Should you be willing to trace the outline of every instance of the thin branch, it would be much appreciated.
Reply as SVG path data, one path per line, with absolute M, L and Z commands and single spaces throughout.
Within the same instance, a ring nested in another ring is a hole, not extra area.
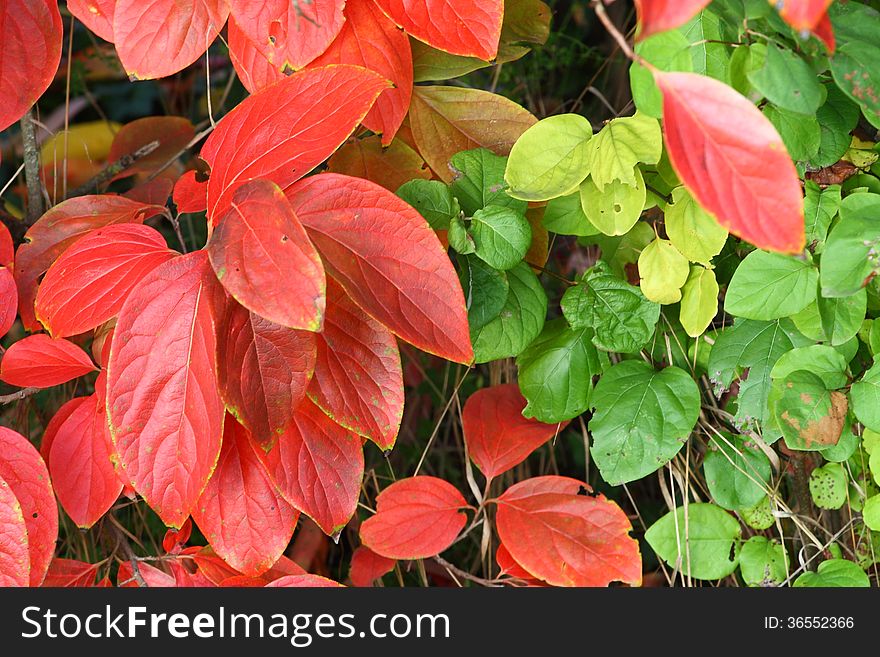
M 597 16 L 609 34 L 615 41 L 621 50 L 627 58 L 640 64 L 647 66 L 646 62 L 639 56 L 634 51 L 627 41 L 623 34 L 618 30 L 608 15 L 602 0 L 592 0 L 592 6 Z
M 20 401 L 41 391 L 39 388 L 28 387 L 30 388 L 24 388 L 13 393 L 6 395 L 0 396 L 0 405 L 4 405 Z
M 455 576 L 475 583 L 487 587 L 500 587 L 503 583 L 499 580 L 488 580 L 471 574 L 455 566 L 439 556 L 435 556 L 432 560 Z
M 99 192 L 99 188 L 104 184 L 109 182 L 118 175 L 131 167 L 138 161 L 146 157 L 155 151 L 161 144 L 157 141 L 153 141 L 141 147 L 133 153 L 125 155 L 109 165 L 84 184 L 77 188 L 71 191 L 67 198 L 71 198 Z

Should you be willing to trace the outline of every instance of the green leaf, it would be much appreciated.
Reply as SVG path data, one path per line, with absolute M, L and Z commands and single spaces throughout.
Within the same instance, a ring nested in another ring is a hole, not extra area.
M 690 51 L 690 42 L 679 30 L 670 30 L 655 34 L 635 44 L 635 52 L 644 60 L 649 62 L 660 71 L 674 71 L 689 72 L 693 71 L 693 62 Z M 633 62 L 629 70 L 630 84 L 634 103 L 639 111 L 651 117 L 662 118 L 662 97 L 651 72 L 638 62 Z
M 641 252 L 656 236 L 655 232 L 650 225 L 644 222 L 637 222 L 629 232 L 621 236 L 608 236 L 601 234 L 584 238 L 578 241 L 587 244 L 596 244 L 601 249 L 601 258 L 610 265 L 611 271 L 620 278 L 627 278 L 626 265 L 636 263 Z
M 821 132 L 819 124 L 815 116 L 802 114 L 770 105 L 764 108 L 764 114 L 774 126 L 782 139 L 793 161 L 808 161 L 817 155 L 821 142 Z
M 775 540 L 771 540 L 763 536 L 752 536 L 741 548 L 739 560 L 740 571 L 744 581 L 749 587 L 761 587 L 778 586 L 787 579 L 789 562 L 784 545 Z
M 700 395 L 696 383 L 685 371 L 673 366 L 657 371 L 641 360 L 630 360 L 614 365 L 601 377 L 593 394 L 592 405 L 596 409 L 589 425 L 593 440 L 591 454 L 604 480 L 611 485 L 618 485 L 639 479 L 658 470 L 676 455 L 685 443 L 695 424 L 700 411 Z
M 659 305 L 648 301 L 637 287 L 630 285 L 610 273 L 606 264 L 600 261 L 595 267 L 585 273 L 582 283 L 566 290 L 561 302 L 563 313 L 573 328 L 590 327 L 596 332 L 592 340 L 596 346 L 606 351 L 624 353 L 636 353 L 644 347 L 653 335 L 660 311 Z
M 489 205 L 504 206 L 525 215 L 528 203 L 510 197 L 505 191 L 504 173 L 507 163 L 507 158 L 499 156 L 484 148 L 458 152 L 451 158 L 450 167 L 454 172 L 452 190 L 466 216 L 472 216 L 479 210 Z
M 731 435 L 723 438 L 712 436 L 703 463 L 703 467 L 707 485 L 713 501 L 725 509 L 734 510 L 755 506 L 766 494 L 767 485 L 771 476 L 771 466 L 769 460 L 762 450 L 754 443 L 754 439 Z
M 512 147 L 505 172 L 505 179 L 509 187 L 507 193 L 512 197 L 526 201 L 544 201 L 572 193 L 588 174 L 587 161 L 588 143 L 593 134 L 591 123 L 582 116 L 574 114 L 563 114 L 545 118 L 526 130 Z
M 640 287 L 645 297 L 651 301 L 665 305 L 677 303 L 682 297 L 681 289 L 688 277 L 689 271 L 688 259 L 683 256 L 669 240 L 656 239 L 643 250 L 638 261 L 639 274 L 641 278 Z
M 772 103 L 780 108 L 803 114 L 814 115 L 825 100 L 824 90 L 815 73 L 803 59 L 790 50 L 771 45 L 767 47 L 766 59 L 762 68 L 747 75 L 753 87 Z
M 553 199 L 547 203 L 542 219 L 542 224 L 548 231 L 564 235 L 588 236 L 599 234 L 598 229 L 592 225 L 583 210 L 579 191 Z
M 880 431 L 880 363 L 875 363 L 862 377 L 859 381 L 851 385 L 850 396 L 854 415 L 863 425 L 874 431 Z
M 427 221 L 433 230 L 447 230 L 451 219 L 460 216 L 460 207 L 449 186 L 440 181 L 416 179 L 403 184 L 397 191 L 397 195 L 417 210 Z
M 465 297 L 468 314 L 468 319 L 471 332 L 477 331 L 499 316 L 506 303 L 509 291 L 509 285 L 506 273 L 494 269 L 478 258 L 473 256 L 464 256 L 458 259 L 460 266 L 460 278 Z
M 646 189 L 641 171 L 637 167 L 633 172 L 634 182 L 633 186 L 617 180 L 607 183 L 604 190 L 598 187 L 590 176 L 580 185 L 580 194 L 582 209 L 592 225 L 606 235 L 613 236 L 624 235 L 636 224 L 645 206 Z
M 662 152 L 662 136 L 659 123 L 656 119 L 637 112 L 634 116 L 613 119 L 589 142 L 587 166 L 594 184 L 599 190 L 604 192 L 607 185 L 615 181 L 631 187 L 639 186 L 636 168 L 639 163 L 656 164 L 660 159 Z M 590 217 L 589 208 L 584 209 Z
M 529 248 L 532 238 L 531 226 L 523 215 L 510 208 L 493 205 L 489 205 L 474 214 L 469 231 L 473 239 L 475 254 L 493 267 L 500 270 L 509 270 L 522 260 Z
M 822 297 L 847 297 L 853 295 L 866 285 L 869 277 L 880 269 L 880 255 L 877 248 L 880 243 L 880 221 L 876 221 L 880 213 L 880 195 L 866 193 L 850 194 L 840 205 L 840 219 L 830 232 L 822 255 L 821 268 Z
M 810 493 L 813 501 L 819 508 L 831 510 L 840 509 L 846 502 L 848 491 L 848 482 L 845 468 L 839 463 L 827 463 L 821 467 L 814 469 L 810 475 L 809 484 Z
M 521 262 L 507 272 L 509 291 L 503 308 L 498 316 L 482 327 L 471 331 L 471 337 L 474 348 L 476 363 L 483 363 L 503 358 L 517 356 L 539 335 L 543 327 L 547 310 L 547 296 L 537 277 L 529 266 Z
M 700 336 L 710 324 L 718 312 L 718 301 L 719 287 L 713 270 L 697 265 L 690 267 L 688 277 L 682 289 L 682 295 L 680 309 L 680 321 L 689 336 L 694 337 Z
M 692 503 L 685 508 L 680 507 L 664 516 L 648 529 L 645 538 L 654 551 L 670 566 L 695 579 L 716 580 L 728 576 L 734 572 L 738 564 L 741 529 L 738 521 L 724 510 L 712 504 Z
M 826 345 L 811 345 L 795 348 L 781 355 L 776 362 L 771 371 L 771 379 L 783 379 L 798 370 L 804 370 L 812 373 L 819 377 L 827 389 L 832 390 L 845 386 L 847 382 L 846 372 L 847 364 L 846 359 L 835 349 Z
M 591 328 L 570 329 L 564 319 L 560 318 L 547 323 L 539 337 L 517 357 L 518 379 L 520 389 L 528 403 L 522 414 L 528 418 L 533 418 L 545 423 L 558 423 L 575 417 L 588 409 L 593 387 L 592 378 L 602 371 L 602 359 L 591 341 L 593 332 Z
M 725 300 L 725 310 L 735 316 L 756 320 L 768 320 L 791 316 L 800 311 L 816 298 L 819 273 L 810 263 L 793 257 L 759 250 L 755 250 L 747 256 L 736 270 L 728 288 Z
M 862 511 L 864 524 L 872 531 L 880 531 L 880 495 L 874 495 L 866 500 Z
M 867 290 L 861 289 L 852 296 L 839 298 L 825 298 L 820 296 L 817 301 L 817 305 L 825 340 L 834 346 L 842 345 L 857 335 L 865 316 L 867 305 Z
M 875 42 L 852 41 L 840 45 L 831 59 L 831 70 L 835 83 L 850 98 L 860 106 L 865 117 L 874 127 L 880 128 L 880 49 Z
M 817 450 L 837 443 L 843 431 L 848 405 L 846 396 L 838 391 L 829 391 L 821 377 L 811 372 L 804 370 L 796 370 L 781 379 L 774 380 L 769 398 L 770 409 L 777 424 L 783 435 L 787 447 L 792 450 Z
M 826 84 L 827 99 L 817 112 L 816 117 L 820 126 L 820 146 L 817 154 L 811 161 L 811 166 L 818 168 L 830 166 L 839 161 L 847 151 L 851 142 L 850 134 L 858 122 L 860 113 L 858 108 L 835 84 Z
M 475 246 L 473 238 L 469 232 L 463 220 L 458 217 L 453 217 L 450 221 L 447 236 L 449 244 L 453 250 L 462 255 L 467 255 L 475 252 Z
M 725 44 L 720 42 L 724 40 L 718 15 L 708 10 L 704 9 L 679 29 L 691 45 L 690 49 L 693 65 L 693 72 L 711 77 L 727 83 L 730 58 L 728 53 L 729 47 Z
M 840 185 L 832 185 L 823 190 L 815 182 L 807 180 L 805 184 L 805 199 L 804 204 L 806 243 L 810 245 L 816 243 L 815 252 L 821 253 L 832 221 L 839 209 L 841 202 L 841 190 Z
M 847 588 L 862 587 L 866 588 L 870 587 L 870 582 L 868 577 L 861 567 L 854 562 L 843 559 L 830 559 L 820 564 L 816 572 L 806 572 L 800 575 L 793 583 L 793 587 L 816 587 L 825 588 L 834 587 Z
M 677 187 L 672 193 L 673 203 L 667 205 L 665 212 L 665 224 L 669 238 L 679 251 L 691 261 L 708 265 L 712 258 L 721 252 L 728 237 L 728 231 L 709 213 L 704 210 L 683 187 Z
M 743 45 L 735 48 L 731 57 L 729 67 L 730 84 L 735 90 L 755 103 L 759 102 L 763 97 L 762 93 L 756 89 L 749 79 L 750 75 L 762 69 L 766 61 L 767 47 L 764 43 L 756 43 L 749 45 Z

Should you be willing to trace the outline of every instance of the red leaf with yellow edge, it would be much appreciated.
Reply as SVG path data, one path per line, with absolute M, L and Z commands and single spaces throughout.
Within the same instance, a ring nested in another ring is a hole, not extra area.
M 314 376 L 308 388 L 309 397 L 336 422 L 373 441 L 383 450 L 391 449 L 396 439 L 403 413 L 404 399 L 403 377 L 400 356 L 396 339 L 386 328 L 362 311 L 336 282 L 330 279 L 328 283 L 328 304 L 323 333 L 316 334 L 317 348 L 317 359 Z
M 227 407 L 250 432 L 257 443 L 265 449 L 270 448 L 292 423 L 295 409 L 304 397 L 315 367 L 316 355 L 316 334 L 280 326 L 252 313 L 233 300 L 229 300 L 223 317 L 218 323 L 218 375 L 221 395 Z
M 62 253 L 79 239 L 94 229 L 120 223 L 141 223 L 147 218 L 165 212 L 165 207 L 145 204 L 124 197 L 108 195 L 96 195 L 72 198 L 55 206 L 38 219 L 25 235 L 25 241 L 17 251 L 15 265 L 15 277 L 19 293 L 19 308 L 22 322 L 26 330 L 35 331 L 42 328 L 34 315 L 34 303 L 36 298 L 39 279 Z
M 113 340 L 107 369 L 108 377 L 107 405 L 111 434 L 122 468 L 135 489 L 170 527 L 180 527 L 199 498 L 214 468 L 220 451 L 225 409 L 218 392 L 215 364 L 216 343 L 213 310 L 216 306 L 215 295 L 223 294 L 203 250 L 169 260 L 151 272 L 133 289 L 120 312 L 115 333 L 126 340 Z
M 702 207 L 712 213 L 730 232 L 762 249 L 786 253 L 799 253 L 805 246 L 803 195 L 797 171 L 778 133 L 770 122 L 752 103 L 725 84 L 704 76 L 690 73 L 666 73 L 657 71 L 654 76 L 663 95 L 665 141 L 671 163 L 682 182 Z
M 60 558 L 54 558 L 51 563 L 42 586 L 52 588 L 73 588 L 94 587 L 99 564 L 91 564 L 76 560 Z
M 253 180 L 240 185 L 232 196 L 230 208 L 215 218 L 216 226 L 206 248 L 212 266 L 222 285 L 240 304 L 269 321 L 288 328 L 318 331 L 322 328 L 325 305 L 325 276 L 320 257 L 281 189 L 268 180 Z
M 394 88 L 384 91 L 363 120 L 364 126 L 382 136 L 382 145 L 389 145 L 408 112 L 413 86 L 413 64 L 409 38 L 378 7 L 372 0 L 347 0 L 345 7 L 346 22 L 337 37 L 325 52 L 312 63 L 313 67 L 331 64 L 353 64 L 375 71 L 394 84 Z
M 286 191 L 295 211 L 321 255 L 327 270 L 362 309 L 404 340 L 423 350 L 459 363 L 470 363 L 473 358 L 464 297 L 452 264 L 434 232 L 420 214 L 397 196 L 371 182 L 336 174 L 322 174 L 305 179 Z
M 127 177 L 139 172 L 151 173 L 158 170 L 185 149 L 195 136 L 195 128 L 188 119 L 177 116 L 153 116 L 135 120 L 124 125 L 114 137 L 107 160 L 112 163 L 135 153 L 154 142 L 159 145 L 147 155 L 140 157 L 121 173 L 117 175 L 115 179 Z
M 248 97 L 221 120 L 204 145 L 200 156 L 212 167 L 208 185 L 208 216 L 214 224 L 230 204 L 235 187 L 253 178 L 266 178 L 284 189 L 301 178 L 332 154 L 358 126 L 380 93 L 387 88 L 388 82 L 376 73 L 360 67 L 341 65 L 300 71 Z
M 637 40 L 642 40 L 656 33 L 674 29 L 686 23 L 709 4 L 711 0 L 634 0 L 637 12 L 638 25 Z
M 467 517 L 463 510 L 469 507 L 461 493 L 453 486 L 444 480 L 428 476 L 418 476 L 397 481 L 386 488 L 376 497 L 376 514 L 364 522 L 360 528 L 360 537 L 363 544 L 374 552 L 389 559 L 417 559 L 433 557 L 447 549 L 454 541 L 466 524 Z
M 29 585 L 35 587 L 42 583 L 53 555 L 58 534 L 58 520 L 57 507 L 46 464 L 34 446 L 22 434 L 0 426 L 0 479 L 6 482 L 20 506 L 27 533 L 30 568 L 29 573 Z
M 116 0 L 113 22 L 113 32 L 118 54 L 124 69 L 132 80 L 154 79 L 172 75 L 187 67 L 202 56 L 223 28 L 230 13 L 229 0 Z
M 46 426 L 43 435 L 40 446 L 40 453 L 45 463 L 48 462 L 52 442 L 59 429 L 70 415 L 82 404 L 91 398 L 88 396 L 83 396 L 74 398 L 64 403 L 55 413 Z
M 488 61 L 496 57 L 500 38 L 504 9 L 504 0 L 375 0 L 387 15 L 414 37 L 438 49 L 457 55 L 476 57 Z
M 454 175 L 449 166 L 452 156 L 461 151 L 484 147 L 500 155 L 507 155 L 515 142 L 537 119 L 524 108 L 504 97 L 483 90 L 443 86 L 416 86 L 414 90 L 409 116 L 413 137 L 421 155 L 438 176 L 449 183 Z
M 281 556 L 291 539 L 299 514 L 280 496 L 251 444 L 247 430 L 227 415 L 224 431 L 223 444 L 217 466 L 193 511 L 194 520 L 218 555 L 231 566 L 246 576 L 255 577 L 267 571 Z
M 777 0 L 773 3 L 778 8 L 780 15 L 793 29 L 800 31 L 813 31 L 827 14 L 826 12 L 834 0 Z
M 292 505 L 313 519 L 327 535 L 335 535 L 348 523 L 355 511 L 364 471 L 362 439 L 331 420 L 306 397 L 295 411 L 293 423 L 268 453 L 257 452 L 284 498 Z
M 514 383 L 480 389 L 467 399 L 462 414 L 464 437 L 470 457 L 487 478 L 491 479 L 521 463 L 536 449 L 558 434 L 568 423 L 556 424 L 547 424 L 523 417 L 522 412 L 527 403 L 520 391 L 518 385 Z
M 57 0 L 5 0 L 0 11 L 0 41 L 4 52 L 0 60 L 0 99 L 0 132 L 20 119 L 48 88 L 55 76 L 61 57 L 63 28 Z
M 301 69 L 323 53 L 343 28 L 345 0 L 264 0 L 258 3 L 251 0 L 232 0 L 232 15 L 229 22 L 229 39 L 230 57 L 245 87 L 252 93 L 282 78 L 287 73 Z
M 0 337 L 5 336 L 9 331 L 14 323 L 17 316 L 18 306 L 18 292 L 12 271 L 3 265 L 0 269 Z
M 396 139 L 388 146 L 384 148 L 378 135 L 372 135 L 362 139 L 350 140 L 336 151 L 328 162 L 328 171 L 365 179 L 380 185 L 392 192 L 396 192 L 403 184 L 416 178 L 429 180 L 433 175 L 422 157 L 401 139 Z
M 155 567 L 145 562 L 138 562 L 138 569 L 140 577 L 149 588 L 173 588 L 178 585 L 174 577 Z M 134 574 L 131 562 L 127 561 L 120 563 L 117 576 L 117 586 L 121 588 L 133 588 L 141 586 Z
M 0 476 L 0 586 L 7 587 L 25 587 L 29 585 L 30 561 L 29 553 L 28 534 L 23 515 L 22 508 L 11 487 L 4 479 Z
M 292 588 L 344 588 L 344 585 L 321 576 L 310 574 L 302 575 L 291 575 L 280 578 L 266 585 L 266 587 L 273 588 L 289 587 Z
M 397 560 L 387 558 L 377 554 L 365 546 L 361 546 L 356 549 L 351 558 L 350 577 L 352 584 L 357 587 L 371 587 L 375 581 L 394 569 Z
M 113 26 L 113 19 L 117 0 L 67 0 L 67 7 L 71 14 L 81 21 L 87 28 L 103 39 L 112 43 L 114 39 Z
M 633 529 L 626 515 L 617 504 L 598 494 L 591 497 L 589 486 L 568 477 L 544 476 L 525 480 L 508 488 L 497 500 L 496 525 L 500 539 L 515 562 L 533 576 L 556 586 L 606 586 L 615 580 L 637 586 L 641 583 L 641 560 L 638 542 L 628 534 Z
M 36 297 L 35 310 L 38 319 L 54 337 L 67 337 L 86 332 L 115 317 L 118 313 L 131 290 L 144 276 L 177 254 L 169 249 L 162 235 L 151 227 L 139 224 L 119 224 L 98 229 L 85 236 L 66 250 L 49 269 L 41 283 Z
M 96 369 L 89 357 L 80 347 L 64 339 L 53 339 L 45 334 L 33 334 L 15 343 L 7 349 L 0 364 L 0 379 L 11 385 L 22 387 L 46 388 L 61 384 L 89 373 Z

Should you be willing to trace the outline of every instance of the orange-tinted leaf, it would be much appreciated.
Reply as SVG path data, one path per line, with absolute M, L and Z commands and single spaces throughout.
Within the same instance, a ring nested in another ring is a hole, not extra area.
M 335 174 L 321 174 L 304 180 L 288 190 L 294 210 L 320 253 L 327 270 L 361 308 L 400 337 L 421 349 L 456 362 L 469 363 L 473 358 L 463 293 L 449 258 L 433 231 L 421 215 L 397 196 L 371 182 Z
M 387 147 L 383 147 L 379 135 L 372 135 L 362 139 L 351 140 L 338 149 L 327 163 L 330 172 L 343 174 L 372 181 L 394 193 L 405 183 L 415 178 L 429 179 L 433 176 L 422 157 L 401 139 L 396 139 Z
M 118 55 L 126 72 L 132 80 L 154 79 L 171 75 L 185 68 L 203 55 L 225 25 L 230 9 L 228 0 L 116 0 L 113 22 L 113 32 Z
M 388 83 L 376 73 L 359 67 L 341 65 L 301 71 L 247 98 L 220 121 L 202 149 L 201 156 L 212 167 L 208 186 L 208 210 L 214 224 L 229 205 L 235 187 L 252 178 L 267 178 L 284 189 L 302 177 L 327 158 L 356 128 Z
M 384 14 L 372 0 L 347 0 L 345 7 L 346 22 L 339 34 L 323 55 L 314 60 L 313 66 L 333 64 L 353 64 L 375 71 L 394 84 L 394 88 L 384 91 L 363 120 L 364 127 L 382 135 L 383 146 L 390 144 L 406 115 L 409 107 L 413 84 L 413 70 L 412 55 L 408 37 Z
M 638 41 L 644 39 L 653 34 L 676 28 L 686 23 L 709 4 L 711 0 L 635 0 L 639 28 L 637 36 Z
M 64 251 L 84 235 L 97 228 L 119 223 L 142 223 L 144 219 L 163 212 L 164 207 L 148 205 L 123 197 L 107 195 L 74 197 L 55 206 L 43 215 L 25 234 L 25 243 L 20 246 L 16 255 L 15 277 L 19 292 L 19 310 L 25 329 L 32 331 L 42 328 L 34 315 L 34 302 L 37 294 L 38 280 Z
M 223 286 L 241 305 L 273 323 L 290 328 L 317 331 L 322 328 L 325 305 L 325 275 L 319 256 L 281 189 L 267 180 L 253 180 L 240 185 L 232 196 L 230 208 L 215 218 L 216 226 L 206 248 L 212 267 Z
M 53 80 L 60 61 L 62 45 L 62 21 L 56 0 L 5 0 L 0 11 L 0 42 L 3 52 L 0 62 L 0 111 L 0 132 L 20 119 L 45 91 Z
M 344 585 L 321 576 L 310 574 L 292 575 L 280 578 L 266 585 L 266 587 L 277 588 L 281 587 L 302 588 L 344 588 Z
M 469 506 L 461 493 L 449 483 L 441 479 L 427 476 L 418 476 L 397 481 L 386 488 L 376 497 L 376 514 L 364 522 L 359 529 L 362 543 L 374 552 L 389 559 L 417 559 L 435 556 L 447 549 L 454 541 L 466 524 L 467 517 L 463 510 Z
M 487 61 L 496 58 L 501 31 L 504 9 L 503 0 L 375 0 L 387 15 L 414 37 L 434 47 L 456 55 L 473 56 Z
M 172 588 L 177 586 L 175 578 L 161 570 L 141 561 L 138 565 L 138 570 L 141 577 L 149 588 Z M 134 575 L 132 565 L 130 561 L 125 561 L 120 564 L 117 576 L 117 587 L 139 587 L 140 585 Z
M 36 317 L 54 337 L 67 337 L 86 332 L 116 316 L 132 288 L 148 273 L 175 255 L 167 246 L 162 235 L 151 227 L 139 224 L 119 224 L 98 229 L 82 238 L 65 251 L 48 270 L 39 287 L 35 304 Z
M 30 586 L 40 586 L 43 580 L 55 550 L 55 545 L 58 534 L 58 515 L 52 487 L 46 466 L 40 454 L 24 436 L 4 427 L 0 427 L 0 479 L 5 482 L 19 503 L 27 533 L 30 568 L 29 573 Z
M 356 549 L 351 558 L 350 577 L 352 584 L 357 587 L 371 587 L 375 581 L 394 569 L 397 560 L 387 558 L 377 554 L 365 546 L 361 546 Z
M 3 265 L 0 269 L 0 337 L 6 336 L 16 319 L 18 308 L 18 292 L 12 271 Z
M 360 438 L 334 422 L 306 397 L 295 411 L 292 425 L 279 439 L 276 445 L 267 453 L 257 452 L 279 490 L 288 502 L 314 520 L 326 534 L 333 535 L 340 531 L 351 518 L 355 510 L 360 491 L 364 468 L 362 444 Z
M 480 389 L 466 400 L 462 415 L 464 437 L 470 457 L 487 478 L 491 479 L 519 464 L 535 450 L 557 434 L 566 424 L 547 424 L 523 417 L 522 412 L 527 403 L 520 391 L 518 385 L 514 383 Z
M 306 571 L 295 562 L 285 556 L 281 556 L 275 564 L 261 576 L 266 582 L 270 582 L 285 576 L 292 575 L 300 575 L 307 574 Z
M 71 414 L 82 404 L 90 399 L 89 395 L 74 398 L 64 403 L 56 412 L 47 424 L 43 434 L 40 446 L 40 453 L 45 463 L 48 462 L 52 443 L 59 429 Z
M 108 387 L 107 404 L 112 438 L 122 467 L 133 486 L 169 526 L 180 527 L 199 498 L 216 463 L 220 450 L 224 413 L 223 404 L 217 391 L 214 320 L 211 310 L 215 305 L 211 297 L 222 293 L 203 250 L 169 260 L 151 272 L 133 289 L 119 314 L 116 333 L 128 339 L 113 341 L 108 366 Z
M 113 19 L 115 7 L 117 0 L 67 0 L 67 7 L 71 14 L 81 21 L 85 26 L 101 38 L 110 42 L 114 41 L 113 26 Z
M 232 0 L 232 15 L 229 22 L 229 43 L 231 59 L 244 85 L 249 91 L 254 92 L 282 78 L 285 74 L 302 68 L 324 52 L 341 30 L 344 22 L 343 11 L 345 0 L 264 0 L 257 2 L 250 0 Z
M 530 574 L 555 586 L 606 586 L 615 580 L 637 586 L 641 581 L 641 561 L 638 542 L 630 536 L 631 524 L 620 507 L 600 494 L 590 497 L 588 485 L 568 477 L 545 476 L 525 480 L 508 488 L 497 500 L 496 526 L 501 540 L 513 560 Z
M 64 339 L 53 339 L 45 334 L 34 334 L 15 343 L 6 351 L 0 364 L 0 379 L 13 386 L 45 388 L 61 384 L 94 371 L 95 367 L 89 357 L 80 347 Z
M 518 564 L 512 557 L 507 549 L 503 544 L 499 544 L 495 554 L 496 562 L 501 570 L 500 574 L 520 579 L 532 585 L 545 585 L 542 581 L 535 578 Z
M 210 546 L 204 547 L 193 547 L 183 550 L 181 554 L 191 557 L 191 561 L 196 564 L 199 574 L 213 584 L 219 586 L 221 582 L 231 577 L 240 575 L 241 574 L 220 558 Z
M 776 0 L 775 4 L 779 10 L 781 17 L 793 28 L 798 31 L 805 30 L 810 31 L 815 29 L 826 15 L 827 10 L 834 0 Z
M 395 337 L 383 326 L 363 312 L 331 278 L 328 282 L 327 312 L 323 333 L 316 334 L 317 348 L 317 360 L 314 377 L 308 389 L 309 397 L 338 423 L 373 441 L 383 450 L 391 449 L 396 439 L 403 413 L 404 397 L 403 378 L 399 351 Z
M 829 55 L 833 55 L 836 49 L 836 40 L 832 24 L 827 14 L 825 13 L 813 29 L 813 34 L 824 43 L 828 51 Z
M 524 108 L 502 96 L 481 90 L 464 88 L 439 86 L 419 86 L 414 89 L 409 117 L 413 135 L 419 152 L 438 176 L 448 182 L 452 180 L 452 172 L 449 167 L 450 158 L 460 151 L 484 147 L 500 155 L 507 155 L 515 142 L 527 128 L 538 120 Z
M 799 253 L 805 246 L 803 196 L 797 172 L 780 137 L 771 123 L 752 103 L 725 84 L 698 74 L 655 72 L 655 78 L 663 94 L 665 141 L 672 165 L 681 180 L 702 207 L 714 214 L 720 223 L 736 235 L 763 249 L 787 253 Z
M 124 193 L 125 197 L 135 201 L 150 205 L 159 205 L 164 206 L 172 195 L 172 191 L 174 187 L 174 183 L 169 177 L 160 177 L 136 185 L 136 186 Z
M 207 208 L 207 178 L 201 182 L 199 179 L 199 173 L 195 170 L 191 170 L 184 173 L 175 184 L 173 192 L 173 200 L 177 207 L 179 213 L 196 213 L 205 211 Z
M 55 558 L 51 562 L 42 587 L 73 587 L 77 588 L 86 587 L 94 587 L 99 564 L 91 564 L 71 559 Z
M 230 299 L 223 318 L 218 325 L 218 375 L 221 395 L 227 407 L 251 433 L 255 441 L 267 450 L 291 424 L 295 408 L 304 397 L 315 366 L 316 356 L 316 334 L 282 327 L 252 313 Z
M 29 585 L 30 559 L 28 545 L 28 534 L 23 515 L 23 510 L 11 487 L 4 479 L 0 476 L 0 586 L 7 587 L 13 586 L 24 587 Z
M 172 116 L 154 116 L 135 120 L 123 126 L 113 140 L 107 160 L 114 162 L 125 156 L 131 155 L 152 142 L 158 142 L 159 146 L 148 155 L 138 159 L 116 178 L 126 177 L 140 171 L 147 172 L 156 171 L 186 147 L 195 135 L 195 128 L 189 120 L 182 117 Z

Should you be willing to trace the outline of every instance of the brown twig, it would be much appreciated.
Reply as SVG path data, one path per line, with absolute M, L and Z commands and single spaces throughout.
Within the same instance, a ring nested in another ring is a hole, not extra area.
M 25 168 L 25 176 L 28 195 L 28 203 L 26 221 L 28 226 L 33 224 L 43 213 L 43 196 L 42 183 L 40 177 L 40 153 L 36 138 L 34 109 L 30 108 L 20 121 L 23 144 L 23 153 Z
M 498 587 L 502 586 L 502 582 L 498 580 L 488 580 L 471 574 L 455 566 L 438 555 L 432 558 L 435 562 L 455 576 L 475 583 L 487 587 Z
M 13 393 L 6 395 L 0 396 L 0 405 L 4 405 L 20 401 L 40 391 L 39 388 L 28 387 L 30 388 L 24 388 Z
M 153 141 L 141 147 L 133 153 L 122 156 L 117 160 L 106 167 L 87 182 L 69 193 L 67 198 L 82 196 L 92 193 L 98 193 L 100 186 L 110 181 L 116 176 L 130 168 L 138 161 L 146 157 L 155 151 L 160 145 L 158 141 Z
M 636 54 L 623 35 L 614 24 L 608 15 L 602 0 L 592 0 L 592 6 L 597 16 L 609 34 L 615 41 L 621 50 L 628 59 L 651 68 L 640 56 Z

